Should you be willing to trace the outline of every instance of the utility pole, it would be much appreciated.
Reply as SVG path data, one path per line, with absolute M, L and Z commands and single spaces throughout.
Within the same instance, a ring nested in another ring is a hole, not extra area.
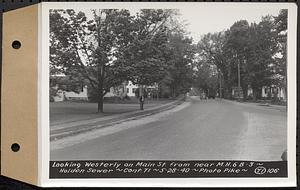
M 238 63 L 238 88 L 240 88 L 240 63 Z
M 238 60 L 238 97 L 239 99 L 241 94 L 241 90 L 240 77 L 240 63 Z
M 209 87 L 208 90 L 207 99 L 209 96 Z
M 157 102 L 159 99 L 159 83 L 157 83 Z
M 220 95 L 220 100 L 222 97 L 222 74 L 220 70 L 219 73 L 219 77 L 220 81 L 219 79 L 220 86 L 219 84 L 220 88 L 219 86 L 220 91 L 219 89 Z

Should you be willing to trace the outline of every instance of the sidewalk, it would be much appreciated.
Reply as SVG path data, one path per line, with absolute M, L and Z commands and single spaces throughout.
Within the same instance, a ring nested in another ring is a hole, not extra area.
M 163 111 L 170 109 L 182 103 L 184 99 L 179 99 L 167 103 L 152 105 L 146 105 L 144 110 L 140 110 L 136 108 L 133 109 L 136 111 L 131 111 L 129 112 L 110 115 L 109 116 L 101 115 L 98 117 L 88 118 L 80 120 L 65 122 L 61 122 L 50 126 L 50 139 L 51 141 L 62 138 L 68 136 L 77 134 L 95 129 L 113 125 L 119 123 L 126 121 L 143 117 L 157 113 Z M 139 106 L 138 104 L 133 106 Z
M 237 104 L 244 105 L 258 106 L 267 107 L 279 110 L 283 112 L 287 111 L 286 110 L 286 106 L 280 105 L 268 104 L 264 103 L 248 102 L 242 102 L 234 100 L 224 99 L 221 100 Z

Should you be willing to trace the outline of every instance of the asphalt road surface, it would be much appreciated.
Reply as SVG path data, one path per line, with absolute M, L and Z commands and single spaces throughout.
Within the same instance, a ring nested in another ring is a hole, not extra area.
M 53 142 L 51 142 L 51 160 L 124 160 L 128 159 L 137 160 L 155 159 L 156 160 L 255 160 L 266 161 L 281 160 L 281 155 L 287 146 L 287 115 L 284 107 L 276 106 L 266 106 L 248 103 L 239 103 L 226 100 L 200 100 L 199 97 L 189 97 L 186 102 L 176 108 L 165 113 L 160 113 L 141 119 L 127 122 L 77 136 L 70 137 Z

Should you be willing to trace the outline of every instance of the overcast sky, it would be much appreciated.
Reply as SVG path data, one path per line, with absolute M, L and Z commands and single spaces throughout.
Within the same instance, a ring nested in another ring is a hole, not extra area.
M 197 7 L 198 8 L 180 9 L 181 15 L 181 19 L 184 20 L 187 25 L 187 29 L 191 34 L 191 35 L 195 41 L 198 41 L 202 35 L 211 32 L 218 32 L 230 28 L 234 22 L 244 19 L 248 21 L 249 23 L 253 22 L 257 23 L 261 21 L 262 16 L 270 15 L 277 16 L 279 12 L 279 9 L 265 9 L 267 8 L 262 9 L 256 8 L 257 9 L 241 8 L 236 8 L 232 7 L 225 9 L 227 8 L 222 7 L 210 9 L 201 8 Z
M 139 9 L 143 8 L 150 9 L 148 8 L 175 9 L 179 9 L 180 13 L 181 13 L 180 20 L 185 22 L 187 25 L 187 30 L 193 38 L 195 42 L 199 41 L 200 37 L 205 34 L 209 32 L 217 32 L 225 30 L 229 28 L 235 22 L 243 19 L 248 21 L 250 23 L 255 22 L 257 23 L 261 21 L 262 16 L 270 15 L 277 16 L 282 6 L 279 5 L 258 3 L 237 3 L 194 3 L 196 4 L 188 3 L 168 3 L 170 4 L 154 3 L 142 4 L 136 3 L 132 4 L 128 3 L 118 4 L 113 4 L 113 7 L 108 4 L 102 4 L 101 8 L 118 8 L 127 9 L 134 15 Z M 91 3 L 84 6 L 78 4 L 74 8 L 81 11 L 85 12 L 88 17 L 92 17 L 90 9 L 92 8 L 95 9 L 99 4 L 95 4 L 96 6 L 91 6 Z M 89 8 L 86 10 L 87 6 Z

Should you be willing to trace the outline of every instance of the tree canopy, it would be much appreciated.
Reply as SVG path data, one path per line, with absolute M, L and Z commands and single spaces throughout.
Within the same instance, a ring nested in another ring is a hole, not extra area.
M 287 10 L 281 10 L 278 16 L 264 16 L 259 23 L 249 23 L 245 20 L 241 20 L 236 22 L 228 29 L 224 31 L 211 34 L 211 33 L 204 35 L 198 43 L 197 47 L 200 58 L 198 62 L 200 66 L 205 62 L 216 66 L 217 71 L 221 77 L 224 95 L 227 98 L 231 98 L 231 89 L 240 86 L 246 100 L 249 87 L 253 90 L 252 98 L 254 99 L 261 98 L 261 93 L 262 87 L 274 85 L 274 86 L 287 87 L 284 80 L 286 76 L 286 46 L 287 14 Z M 197 71 L 197 75 L 203 76 L 203 72 L 201 69 Z M 240 80 L 238 77 L 238 71 L 240 75 Z
M 187 92 L 193 87 L 212 92 L 217 92 L 227 98 L 231 98 L 231 90 L 239 85 L 243 91 L 246 99 L 249 86 L 253 91 L 253 99 L 260 98 L 261 87 L 273 85 L 286 88 L 287 10 L 281 10 L 278 16 L 264 16 L 259 23 L 249 23 L 245 20 L 236 21 L 231 27 L 223 31 L 205 34 L 196 44 L 186 31 L 184 25 L 176 20 L 178 16 L 178 10 L 168 9 L 142 9 L 133 14 L 123 9 L 95 9 L 90 11 L 88 16 L 83 12 L 71 9 L 63 10 L 56 9 L 50 11 L 50 85 L 68 91 L 79 91 L 78 85 L 87 85 L 90 92 L 98 102 L 98 111 L 103 113 L 103 97 L 112 87 L 116 87 L 127 81 L 140 86 L 158 85 L 174 97 Z
M 71 84 L 73 84 L 79 81 L 89 86 L 98 101 L 98 111 L 103 112 L 103 97 L 109 91 L 111 87 L 115 87 L 129 80 L 138 85 L 153 85 L 162 81 L 168 72 L 171 63 L 169 60 L 174 53 L 170 47 L 169 32 L 174 29 L 174 25 L 169 25 L 175 15 L 176 17 L 176 10 L 160 9 L 143 9 L 134 15 L 130 14 L 129 10 L 117 10 L 111 9 L 91 10 L 93 18 L 89 18 L 82 12 L 78 12 L 71 9 L 67 10 L 50 10 L 50 73 L 52 80 L 59 84 L 58 80 L 60 75 L 67 76 Z M 65 82 L 60 88 L 76 91 L 75 85 L 66 85 Z

